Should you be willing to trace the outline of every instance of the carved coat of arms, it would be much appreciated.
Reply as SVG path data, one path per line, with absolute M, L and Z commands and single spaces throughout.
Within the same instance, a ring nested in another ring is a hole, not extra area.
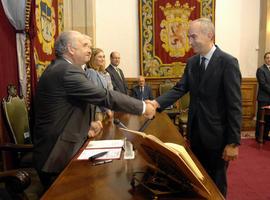
M 55 15 L 55 11 L 52 5 L 52 0 L 37 0 L 36 3 L 36 18 L 37 32 L 39 41 L 42 46 L 42 51 L 49 55 L 52 54 L 52 50 L 54 46 L 54 37 L 56 32 Z
M 167 3 L 165 7 L 161 6 L 160 7 L 160 8 L 163 12 L 166 19 L 162 19 L 160 26 L 162 29 L 160 33 L 160 38 L 163 43 L 162 46 L 165 50 L 167 52 L 168 52 L 171 57 L 181 57 L 185 55 L 185 53 L 189 51 L 190 49 L 189 43 L 187 35 L 188 30 L 189 26 L 189 18 L 191 13 L 194 9 L 194 7 L 189 7 L 187 3 L 183 5 L 179 5 L 181 4 L 177 0 L 174 6 L 169 3 Z

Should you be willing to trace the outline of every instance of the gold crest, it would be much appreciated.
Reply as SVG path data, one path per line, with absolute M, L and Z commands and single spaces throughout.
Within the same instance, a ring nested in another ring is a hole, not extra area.
M 52 5 L 52 0 L 36 0 L 36 17 L 37 33 L 39 41 L 42 46 L 42 48 L 43 52 L 49 55 L 53 54 L 52 53 L 52 50 L 54 46 L 54 37 L 56 32 L 55 17 L 55 11 Z
M 160 26 L 162 29 L 160 33 L 160 38 L 163 43 L 162 46 L 165 50 L 167 52 L 169 52 L 170 57 L 183 57 L 190 49 L 187 33 L 188 32 L 189 24 L 190 20 L 189 19 L 191 13 L 194 9 L 194 7 L 189 7 L 189 6 L 186 2 L 183 6 L 177 0 L 174 6 L 169 3 L 167 3 L 165 7 L 161 6 L 160 7 L 160 8 L 163 12 L 166 19 L 162 19 Z

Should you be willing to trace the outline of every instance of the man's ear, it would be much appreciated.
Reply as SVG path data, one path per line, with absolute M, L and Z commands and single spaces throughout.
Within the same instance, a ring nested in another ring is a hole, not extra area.
M 214 34 L 211 32 L 210 31 L 207 35 L 210 40 L 214 40 Z
M 67 50 L 69 53 L 73 55 L 74 54 L 74 50 L 75 50 L 72 46 L 71 44 L 67 44 Z

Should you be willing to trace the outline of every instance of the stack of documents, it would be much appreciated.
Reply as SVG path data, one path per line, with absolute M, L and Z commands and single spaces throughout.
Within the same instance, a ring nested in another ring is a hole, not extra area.
M 91 157 L 103 152 L 107 152 L 102 156 L 95 159 L 97 160 L 118 159 L 120 159 L 122 148 L 124 145 L 124 140 L 97 140 L 93 141 L 90 141 L 86 147 L 83 151 L 78 158 L 78 160 L 87 160 Z

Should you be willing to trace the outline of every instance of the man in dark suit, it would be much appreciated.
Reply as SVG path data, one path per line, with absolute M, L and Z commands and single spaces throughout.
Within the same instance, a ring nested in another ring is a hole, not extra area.
M 238 146 L 240 143 L 240 134 L 242 114 L 241 107 L 241 92 L 240 88 L 241 82 L 241 75 L 237 59 L 219 49 L 214 43 L 214 26 L 210 19 L 200 18 L 190 23 L 189 33 L 188 31 L 189 42 L 197 55 L 191 57 L 188 61 L 183 75 L 180 81 L 169 91 L 152 102 L 155 107 L 159 107 L 161 110 L 172 104 L 188 92 L 190 93 L 190 103 L 188 117 L 188 137 L 191 149 L 216 184 L 223 195 L 226 196 L 227 185 L 226 176 L 228 161 L 236 159 L 238 154 Z
M 125 79 L 124 75 L 122 71 L 119 67 L 120 61 L 120 53 L 116 52 L 112 52 L 110 55 L 110 64 L 106 69 L 106 71 L 110 74 L 113 86 L 113 89 L 120 92 L 124 94 L 128 94 L 128 86 L 125 80 Z
M 153 100 L 152 90 L 151 87 L 145 84 L 145 78 L 143 76 L 139 76 L 138 81 L 138 85 L 136 85 L 136 86 L 132 88 L 132 96 L 137 99 L 142 100 Z
M 81 67 L 84 64 L 90 59 L 91 53 L 91 43 L 89 39 L 79 32 L 74 31 L 62 32 L 55 43 L 55 52 L 56 58 L 46 69 L 40 78 L 37 88 L 35 103 L 36 103 L 35 112 L 34 143 L 34 152 L 33 157 L 35 166 L 45 187 L 49 186 L 57 175 L 62 171 L 86 140 L 88 136 L 93 137 L 98 133 L 101 127 L 100 123 L 91 122 L 91 115 L 90 104 L 107 107 L 114 110 L 140 115 L 142 113 L 149 118 L 153 117 L 155 110 L 153 106 L 115 91 L 97 87 L 94 83 L 89 80 Z M 91 127 L 89 131 L 90 123 Z
M 259 118 L 258 120 L 259 114 L 259 109 L 264 106 L 269 105 L 270 105 L 270 52 L 266 52 L 264 56 L 264 58 L 265 64 L 258 68 L 256 74 L 257 80 L 259 85 L 257 99 L 258 103 L 257 110 L 257 114 L 256 133 L 256 139 L 258 142 L 259 132 Z M 269 140 L 268 134 L 270 129 L 270 118 L 267 114 L 265 117 L 264 135 L 264 139 L 267 140 Z

